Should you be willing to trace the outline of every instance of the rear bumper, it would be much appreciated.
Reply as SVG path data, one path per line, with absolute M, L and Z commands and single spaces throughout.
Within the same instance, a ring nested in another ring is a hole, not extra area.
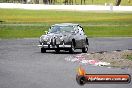
M 58 49 L 63 49 L 61 50 L 71 48 L 71 45 L 38 45 L 38 47 L 47 49 L 51 50 Z

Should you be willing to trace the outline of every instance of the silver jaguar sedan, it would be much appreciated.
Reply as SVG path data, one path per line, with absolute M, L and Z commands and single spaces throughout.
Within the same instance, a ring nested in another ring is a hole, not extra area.
M 88 39 L 88 38 L 85 34 L 83 29 L 79 24 L 67 23 L 62 23 L 60 24 L 55 24 L 50 27 L 48 32 L 46 32 L 46 34 L 41 36 L 39 42 L 40 44 L 37 46 L 41 47 L 41 53 L 45 53 L 47 49 L 48 50 L 55 50 L 58 54 L 60 51 L 61 50 L 70 51 L 68 52 L 73 53 L 75 53 L 73 52 L 77 49 L 81 49 L 83 53 L 87 53 L 89 44 Z

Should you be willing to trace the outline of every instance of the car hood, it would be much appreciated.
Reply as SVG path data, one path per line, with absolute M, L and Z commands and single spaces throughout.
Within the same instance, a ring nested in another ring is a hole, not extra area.
M 64 32 L 66 33 L 51 33 L 44 35 L 42 35 L 43 38 L 47 38 L 50 39 L 54 38 L 58 39 L 62 38 L 63 40 L 68 41 L 72 34 L 73 33 L 68 33 Z

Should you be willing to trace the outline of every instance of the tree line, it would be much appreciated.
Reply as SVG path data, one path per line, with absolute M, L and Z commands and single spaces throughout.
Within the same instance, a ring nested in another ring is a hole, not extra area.
M 31 2 L 35 4 L 39 4 L 40 2 L 40 0 L 0 0 L 1 4 L 2 2 L 7 3 L 5 2 L 10 3 L 26 3 L 24 4 L 28 3 L 32 3 Z M 56 4 L 57 2 L 57 0 L 41 0 L 42 3 L 47 4 Z M 72 4 L 76 3 L 76 0 L 64 0 L 63 3 L 66 4 Z M 85 0 L 79 0 L 81 1 L 80 4 L 85 4 Z
M 20 3 L 24 3 L 25 2 L 26 4 L 27 0 L 0 0 L 1 3 L 17 3 L 15 2 Z

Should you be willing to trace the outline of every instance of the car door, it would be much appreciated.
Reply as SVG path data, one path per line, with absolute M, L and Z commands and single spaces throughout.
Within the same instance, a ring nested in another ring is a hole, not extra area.
M 76 40 L 75 38 L 76 42 L 76 47 L 78 48 L 82 48 L 83 47 L 83 43 L 86 38 L 85 39 L 85 35 L 83 29 L 79 24 L 76 29 Z

